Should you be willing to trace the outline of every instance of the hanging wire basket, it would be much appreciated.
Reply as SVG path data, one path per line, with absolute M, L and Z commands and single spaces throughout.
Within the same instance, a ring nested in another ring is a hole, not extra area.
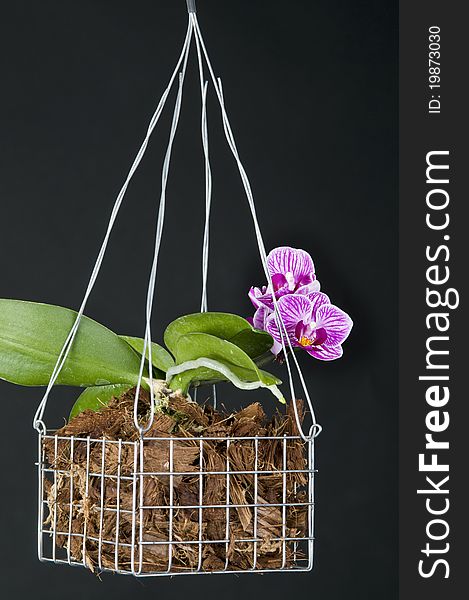
M 202 261 L 202 291 L 201 312 L 207 311 L 207 285 L 211 191 L 212 186 L 208 147 L 206 100 L 208 82 L 204 81 L 204 59 L 220 105 L 226 139 L 237 163 L 252 215 L 263 266 L 269 281 L 265 249 L 257 219 L 250 184 L 238 153 L 225 108 L 221 80 L 216 78 L 199 27 L 193 1 L 188 0 L 188 29 L 178 62 L 153 116 L 144 140 L 114 205 L 108 228 L 77 318 L 64 345 L 34 420 L 39 436 L 38 477 L 38 556 L 43 561 L 146 577 L 198 573 L 284 572 L 310 571 L 313 565 L 314 519 L 314 440 L 320 431 L 299 365 L 286 335 L 282 337 L 291 394 L 290 413 L 282 422 L 255 435 L 238 435 L 221 431 L 197 436 L 154 435 L 155 399 L 152 384 L 150 390 L 148 423 L 143 425 L 137 414 L 143 365 L 148 349 L 151 381 L 151 316 L 158 258 L 164 220 L 167 180 L 173 142 L 179 119 L 184 79 L 191 42 L 194 37 L 198 60 L 202 105 L 201 131 L 205 162 L 206 190 L 206 214 Z M 162 169 L 162 188 L 158 215 L 154 257 L 147 294 L 145 342 L 139 383 L 135 392 L 134 415 L 135 436 L 131 440 L 87 435 L 65 434 L 46 429 L 43 417 L 48 397 L 68 356 L 89 296 L 98 275 L 111 232 L 128 185 L 142 158 L 174 82 L 178 76 L 179 82 L 168 146 Z M 303 432 L 302 409 L 297 401 L 290 360 L 297 370 L 312 423 L 308 433 Z M 159 490 L 158 503 L 151 502 L 155 488 Z

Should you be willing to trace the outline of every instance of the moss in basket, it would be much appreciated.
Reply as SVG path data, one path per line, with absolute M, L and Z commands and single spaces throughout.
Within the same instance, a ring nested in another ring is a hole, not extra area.
M 290 404 L 283 415 L 277 414 L 269 421 L 260 404 L 254 403 L 230 414 L 217 412 L 209 405 L 199 406 L 179 393 L 163 388 L 161 392 L 167 400 L 156 415 L 144 441 L 143 470 L 154 474 L 144 482 L 145 521 L 141 535 L 147 544 L 140 546 L 143 572 L 188 571 L 222 571 L 228 566 L 233 570 L 293 567 L 302 550 L 295 540 L 305 538 L 308 523 L 307 458 L 302 441 L 282 436 L 298 436 L 294 407 Z M 74 534 L 70 538 L 59 533 L 54 537 L 57 546 L 67 549 L 73 561 L 84 562 L 93 572 L 102 567 L 128 569 L 132 559 L 131 548 L 135 535 L 132 519 L 124 514 L 117 525 L 115 514 L 117 488 L 113 478 L 107 480 L 103 491 L 100 477 L 82 477 L 87 468 L 113 476 L 120 472 L 119 506 L 130 511 L 135 485 L 132 475 L 134 468 L 134 444 L 122 444 L 120 452 L 114 440 L 135 441 L 140 438 L 133 421 L 135 393 L 133 389 L 112 401 L 98 413 L 82 412 L 58 431 L 58 441 L 47 437 L 44 441 L 45 460 L 50 467 L 70 475 L 45 480 L 44 491 L 48 506 L 46 523 L 59 532 L 67 531 L 72 521 Z M 141 389 L 138 406 L 138 417 L 146 424 L 150 404 L 149 393 Z M 226 486 L 226 477 L 209 471 L 223 471 L 228 460 L 232 466 L 229 491 Z M 170 521 L 172 525 L 173 540 L 170 566 L 167 541 Z M 168 491 L 171 484 L 176 511 L 171 514 L 168 507 Z M 105 532 L 106 539 L 118 540 L 118 545 L 99 544 L 100 532 Z M 216 541 L 225 539 L 228 522 L 232 541 L 229 545 Z M 252 540 L 255 522 L 260 540 L 255 549 Z M 286 447 L 289 472 L 284 475 L 284 443 Z M 175 476 L 171 483 L 167 473 L 171 459 Z M 228 497 L 233 506 L 228 515 L 224 507 Z M 257 478 L 246 476 L 246 472 L 259 470 Z M 303 418 L 303 404 L 298 402 L 298 413 Z M 81 534 L 84 530 L 88 535 L 85 546 Z M 205 472 L 202 485 L 199 476 L 202 468 Z M 193 544 L 200 536 L 203 542 L 201 546 Z M 203 512 L 194 507 L 200 502 L 204 507 Z M 87 511 L 80 510 L 86 497 Z M 73 505 L 69 502 L 72 481 Z M 288 506 L 283 513 L 281 506 L 284 501 Z M 288 539 L 284 545 L 280 540 L 282 535 Z M 102 438 L 107 440 L 104 454 Z M 171 451 L 167 436 L 172 438 Z M 83 440 L 89 436 L 90 444 Z M 250 436 L 257 436 L 255 443 Z

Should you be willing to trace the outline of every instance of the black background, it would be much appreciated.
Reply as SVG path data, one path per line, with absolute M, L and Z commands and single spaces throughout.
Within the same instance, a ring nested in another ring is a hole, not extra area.
M 138 596 L 226 598 L 263 596 L 274 600 L 293 593 L 327 600 L 397 597 L 397 385 L 396 381 L 397 313 L 397 2 L 387 1 L 215 2 L 199 0 L 199 18 L 216 71 L 223 77 L 225 95 L 239 149 L 250 175 L 267 248 L 288 243 L 311 251 L 323 288 L 356 322 L 341 361 L 325 364 L 302 358 L 323 432 L 317 442 L 316 564 L 313 573 L 300 575 L 186 577 L 143 581 L 104 574 L 101 583 L 87 571 L 40 564 L 35 558 L 36 498 L 35 460 L 36 437 L 30 423 L 41 392 L 1 383 L 2 411 L 2 589 L 8 597 L 63 598 L 124 598 Z M 186 26 L 185 2 L 61 1 L 23 2 L 2 3 L 0 31 L 1 80 L 0 159 L 0 296 L 36 300 L 77 308 L 99 247 L 111 207 L 177 57 Z M 154 328 L 157 340 L 165 324 L 179 314 L 199 310 L 200 261 L 203 220 L 203 167 L 199 128 L 200 109 L 195 64 L 191 61 L 168 189 L 168 212 L 157 287 Z M 169 126 L 169 108 L 124 203 L 103 268 L 86 313 L 120 333 L 143 334 L 145 288 L 150 265 L 162 159 Z M 263 281 L 247 205 L 235 166 L 223 138 L 218 109 L 212 97 L 209 107 L 214 196 L 209 304 L 212 309 L 248 314 L 247 288 Z M 67 414 L 74 393 L 61 389 L 52 396 L 49 417 Z

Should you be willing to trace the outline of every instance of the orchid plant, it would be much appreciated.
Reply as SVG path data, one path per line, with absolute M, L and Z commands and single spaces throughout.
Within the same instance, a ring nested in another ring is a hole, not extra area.
M 164 382 L 169 388 L 188 394 L 190 387 L 225 380 L 244 390 L 267 388 L 281 401 L 285 401 L 279 389 L 280 379 L 259 367 L 283 352 L 282 333 L 286 332 L 293 349 L 302 348 L 315 358 L 331 360 L 342 356 L 342 346 L 353 324 L 349 316 L 331 303 L 328 297 L 320 291 L 311 257 L 306 251 L 284 247 L 273 250 L 268 257 L 268 266 L 271 283 L 261 288 L 251 288 L 249 295 L 256 309 L 252 320 L 228 313 L 208 312 L 182 316 L 169 324 L 164 333 L 165 347 L 152 342 L 150 370 L 148 353 L 141 385 L 147 388 L 152 384 Z M 56 384 L 85 388 L 72 408 L 71 418 L 86 409 L 98 410 L 113 397 L 118 397 L 138 384 L 144 342 L 141 338 L 118 335 L 99 323 L 83 316 L 71 350 L 57 379 Z M 0 299 L 0 378 L 16 384 L 28 386 L 44 386 L 48 384 L 64 342 L 78 316 L 74 311 L 57 306 L 17 300 Z M 280 329 L 279 315 L 285 328 Z

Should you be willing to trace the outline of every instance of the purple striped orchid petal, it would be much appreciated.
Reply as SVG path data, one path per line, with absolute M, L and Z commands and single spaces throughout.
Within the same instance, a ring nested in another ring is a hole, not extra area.
M 312 304 L 312 314 L 314 319 L 316 319 L 316 313 L 320 306 L 327 304 L 331 304 L 329 297 L 325 294 L 321 292 L 314 292 L 307 295 Z
M 304 250 L 284 246 L 276 248 L 270 252 L 267 258 L 267 263 L 273 286 L 275 291 L 286 288 L 289 293 L 294 293 L 299 287 L 311 284 L 316 278 L 314 264 L 310 255 Z
M 252 324 L 256 329 L 265 330 L 266 328 L 266 322 L 268 317 L 272 314 L 272 310 L 265 306 L 261 305 L 256 311 L 254 315 L 252 320 Z
M 274 301 L 272 296 L 271 287 L 263 286 L 262 288 L 252 287 L 249 292 L 248 295 L 252 303 L 256 309 L 262 306 L 265 306 L 272 310 L 274 309 Z M 275 296 L 277 300 L 282 296 L 290 294 L 287 286 L 285 286 L 275 291 Z M 303 292 L 306 295 L 310 294 L 314 286 L 302 286 Z
M 317 292 L 308 296 L 296 294 L 282 296 L 277 303 L 279 313 L 284 325 L 291 344 L 295 347 L 301 347 L 312 356 L 321 360 L 334 360 L 342 356 L 341 343 L 347 338 L 352 326 L 352 321 L 348 315 L 337 307 L 331 304 L 329 298 L 323 293 Z M 279 345 L 282 341 L 282 337 L 273 311 L 267 317 L 265 321 L 265 329 Z
M 276 357 L 282 350 L 282 344 L 276 340 L 274 338 L 274 342 L 273 345 L 271 349 L 271 351 Z
M 306 352 L 315 358 L 320 360 L 327 361 L 335 360 L 342 357 L 343 353 L 342 346 L 337 346 L 330 347 L 322 346 L 317 346 L 305 347 Z
M 273 311 L 265 306 L 261 305 L 256 311 L 252 319 L 252 325 L 257 329 L 265 331 L 268 331 L 267 326 L 267 322 L 269 317 L 273 316 Z M 273 345 L 270 350 L 276 356 L 282 349 L 282 344 L 274 338 L 273 340 Z
M 312 304 L 307 296 L 297 295 L 285 295 L 280 298 L 277 303 L 280 318 L 282 319 L 287 334 L 291 341 L 292 345 L 296 346 L 300 345 L 298 341 L 296 333 L 298 324 L 304 322 L 309 323 L 312 316 Z M 271 313 L 266 322 L 266 330 L 277 342 L 282 343 L 282 336 L 280 332 L 278 323 L 274 313 Z M 285 338 L 285 333 L 282 328 L 283 337 Z M 286 339 L 283 340 L 287 343 Z
M 271 291 L 267 286 L 263 286 L 262 288 L 254 287 L 251 288 L 248 294 L 249 298 L 256 309 L 262 306 L 268 307 L 269 309 L 273 310 L 274 304 Z
M 272 290 L 277 300 L 284 295 L 295 294 L 307 295 L 320 291 L 320 285 L 315 276 L 313 260 L 309 254 L 303 250 L 286 247 L 280 247 L 271 251 L 266 259 L 271 280 L 268 286 L 258 287 L 252 287 L 249 292 L 249 298 L 256 309 L 263 305 L 273 310 L 274 306 L 272 295 Z
M 334 305 L 330 304 L 323 304 L 317 309 L 315 317 L 316 321 L 316 327 L 318 331 L 322 329 L 326 331 L 327 337 L 325 343 L 328 347 L 340 345 L 345 341 L 349 334 L 353 325 L 351 318 L 343 311 Z
M 320 282 L 316 279 L 315 280 L 308 284 L 299 286 L 295 293 L 299 294 L 306 295 L 316 292 L 319 292 L 321 288 Z
M 266 295 L 266 285 L 261 288 L 255 287 L 251 287 L 249 292 L 248 295 L 251 301 L 255 308 L 259 308 L 263 302 L 259 299 L 264 298 L 262 297 Z
M 287 331 L 294 331 L 298 323 L 301 322 L 307 323 L 311 321 L 312 317 L 313 305 L 311 301 L 307 296 L 294 294 L 292 295 L 286 295 L 279 298 L 277 304 L 280 315 Z

